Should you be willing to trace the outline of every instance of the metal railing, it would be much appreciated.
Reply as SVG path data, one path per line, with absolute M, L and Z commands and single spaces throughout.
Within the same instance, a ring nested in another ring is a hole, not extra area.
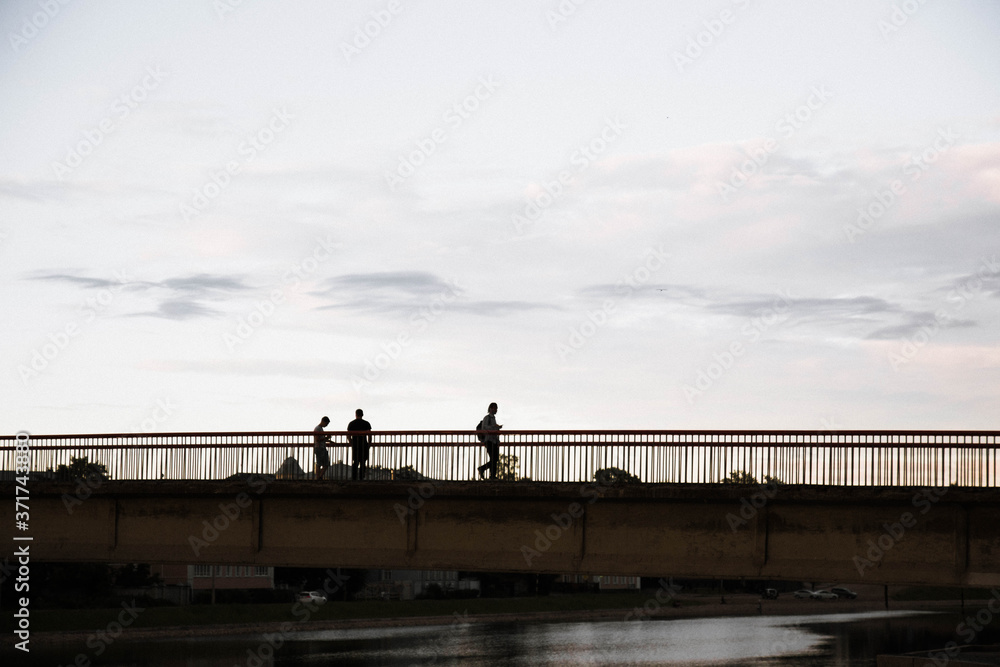
M 597 471 L 614 467 L 648 483 L 721 483 L 735 472 L 745 473 L 761 483 L 773 478 L 787 484 L 867 486 L 998 486 L 998 431 L 857 431 L 822 433 L 806 431 L 664 430 L 502 431 L 500 473 L 505 479 L 553 482 L 593 482 Z M 313 431 L 279 432 L 219 432 L 191 433 L 0 436 L 0 469 L 7 480 L 14 476 L 16 449 L 28 450 L 33 478 L 55 477 L 76 459 L 103 466 L 110 480 L 221 480 L 237 475 L 267 475 L 285 479 L 312 479 L 314 467 Z M 373 431 L 368 479 L 443 480 L 476 480 L 476 468 L 488 458 L 474 431 Z M 346 432 L 326 432 L 333 438 L 327 449 L 333 463 L 327 479 L 348 479 L 351 454 Z

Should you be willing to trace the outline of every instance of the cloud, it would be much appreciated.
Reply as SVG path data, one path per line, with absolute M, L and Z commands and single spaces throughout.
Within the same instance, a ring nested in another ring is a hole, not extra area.
M 872 332 L 865 337 L 870 340 L 895 340 L 912 337 L 921 330 L 931 330 L 957 328 L 968 328 L 978 326 L 976 321 L 967 319 L 937 318 L 934 314 L 927 312 L 909 313 L 908 321 L 895 325 L 882 328 Z
M 68 283 L 86 289 L 126 290 L 148 294 L 158 302 L 152 310 L 132 313 L 128 316 L 149 316 L 178 320 L 223 315 L 222 311 L 205 306 L 200 302 L 206 298 L 220 300 L 228 298 L 234 294 L 251 290 L 241 277 L 202 273 L 170 278 L 159 281 L 137 281 L 129 279 L 124 273 L 116 274 L 116 280 L 66 273 L 49 273 L 29 277 L 34 280 Z M 167 293 L 162 298 L 158 295 L 163 292 Z
M 30 279 L 37 280 L 73 283 L 85 288 L 96 289 L 115 288 L 119 288 L 123 286 L 122 281 L 65 274 L 45 274 L 47 275 L 36 276 Z
M 57 200 L 64 199 L 70 190 L 69 185 L 52 180 L 18 180 L 7 178 L 0 178 L 0 196 L 6 196 L 41 203 L 47 203 Z
M 679 284 L 653 284 L 643 286 L 630 293 L 630 298 L 641 298 L 647 305 L 659 302 L 688 309 L 690 316 L 724 316 L 746 319 L 778 316 L 786 326 L 812 327 L 824 333 L 836 328 L 850 330 L 861 339 L 895 339 L 907 337 L 928 326 L 939 328 L 966 328 L 978 326 L 975 320 L 937 317 L 933 311 L 916 310 L 883 298 L 867 295 L 831 297 L 794 297 L 789 294 L 742 294 L 724 289 L 711 289 Z M 604 284 L 585 287 L 579 292 L 586 297 L 621 295 L 620 286 Z
M 417 310 L 439 302 L 446 302 L 448 310 L 484 316 L 501 316 L 519 312 L 525 312 L 558 308 L 550 304 L 517 300 L 490 300 L 480 301 L 464 298 L 465 291 L 453 280 L 445 280 L 429 272 L 411 271 L 348 274 L 328 279 L 322 283 L 322 289 L 311 293 L 335 302 L 320 309 L 348 309 L 384 313 Z
M 244 284 L 241 279 L 230 277 L 205 274 L 197 274 L 191 276 L 167 279 L 158 284 L 164 288 L 184 292 L 205 292 L 215 290 L 230 292 L 243 291 L 251 288 Z
M 543 310 L 563 310 L 559 307 L 551 304 L 513 300 L 511 301 L 493 300 L 491 301 L 472 301 L 459 303 L 454 306 L 455 310 L 483 316 L 503 316 L 519 312 L 527 312 Z
M 961 276 L 942 289 L 947 291 L 955 298 L 969 299 L 982 292 L 993 298 L 1000 298 L 1000 266 L 995 256 L 987 260 L 984 260 L 977 271 Z
M 220 311 L 206 307 L 196 301 L 192 300 L 175 299 L 161 302 L 158 306 L 157 310 L 153 311 L 134 313 L 130 316 L 149 316 L 175 320 L 184 320 L 199 317 L 215 316 L 223 314 Z
M 332 377 L 342 376 L 355 371 L 354 367 L 349 364 L 311 359 L 307 361 L 292 361 L 284 359 L 260 358 L 245 359 L 226 358 L 208 360 L 186 359 L 145 360 L 138 365 L 142 369 L 158 373 L 170 372 L 185 373 L 202 373 L 226 375 L 275 377 L 284 376 L 302 379 L 328 380 Z
M 392 272 L 355 273 L 330 278 L 322 282 L 319 289 L 310 293 L 331 302 L 320 309 L 348 309 L 375 312 L 392 312 L 417 308 L 434 300 L 451 299 L 462 291 L 453 281 L 446 281 L 429 272 L 415 271 L 396 271 Z
M 399 271 L 395 272 L 360 273 L 348 274 L 326 280 L 327 292 L 332 294 L 342 289 L 372 293 L 379 293 L 389 290 L 396 290 L 408 294 L 424 295 L 433 294 L 452 289 L 450 284 L 428 272 L 414 271 Z

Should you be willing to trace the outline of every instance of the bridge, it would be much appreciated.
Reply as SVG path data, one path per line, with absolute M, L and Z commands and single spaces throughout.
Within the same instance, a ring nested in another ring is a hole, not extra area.
M 0 440 L 0 459 L 9 474 L 0 484 L 7 501 L 0 508 L 8 555 L 26 543 L 34 560 L 426 569 L 726 578 L 977 586 L 1000 586 L 1000 490 L 996 432 L 858 431 L 834 433 L 795 431 L 515 431 L 503 433 L 501 481 L 476 481 L 476 469 L 487 457 L 472 431 L 372 432 L 371 480 L 346 480 L 350 454 L 345 432 L 332 432 L 333 480 L 312 479 L 313 432 L 128 434 L 7 436 Z M 26 530 L 19 530 L 17 511 L 29 512 Z M 28 510 L 15 506 L 20 495 Z

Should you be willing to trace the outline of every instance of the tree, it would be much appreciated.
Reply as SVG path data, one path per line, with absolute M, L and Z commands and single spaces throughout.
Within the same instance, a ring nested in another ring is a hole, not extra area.
M 524 477 L 519 476 L 519 457 L 515 455 L 501 454 L 498 459 L 497 472 L 497 479 L 504 481 L 531 481 Z
M 616 467 L 608 467 L 597 470 L 594 475 L 595 481 L 602 485 L 616 485 L 634 483 L 640 483 L 641 479 L 627 471 Z
M 60 481 L 92 480 L 103 481 L 108 480 L 108 473 L 105 465 L 97 463 L 93 463 L 89 462 L 87 457 L 78 458 L 71 457 L 69 465 L 61 464 L 56 468 L 55 473 L 56 479 Z
M 743 485 L 756 486 L 760 484 L 752 474 L 742 470 L 738 471 L 732 471 L 729 476 L 722 480 L 723 484 Z M 784 483 L 780 479 L 769 475 L 764 475 L 764 485 L 779 485 Z
M 394 479 L 399 480 L 419 480 L 426 479 L 426 477 L 420 473 L 411 465 L 407 465 L 395 471 L 394 475 Z

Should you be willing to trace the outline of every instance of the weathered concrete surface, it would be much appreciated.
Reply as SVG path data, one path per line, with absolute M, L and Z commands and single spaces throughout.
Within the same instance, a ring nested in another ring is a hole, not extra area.
M 13 553 L 13 535 L 30 535 L 32 559 L 54 561 L 164 562 L 293 566 L 484 570 L 698 577 L 741 577 L 774 579 L 987 586 L 1000 585 L 1000 489 L 942 487 L 937 489 L 784 486 L 771 488 L 710 485 L 642 485 L 609 487 L 587 484 L 452 482 L 413 484 L 402 482 L 348 483 L 251 479 L 246 482 L 104 482 L 82 499 L 78 485 L 36 481 L 31 484 L 29 532 L 16 531 L 13 500 L 0 505 L 6 552 Z M 14 497 L 13 484 L 0 484 L 7 499 Z

